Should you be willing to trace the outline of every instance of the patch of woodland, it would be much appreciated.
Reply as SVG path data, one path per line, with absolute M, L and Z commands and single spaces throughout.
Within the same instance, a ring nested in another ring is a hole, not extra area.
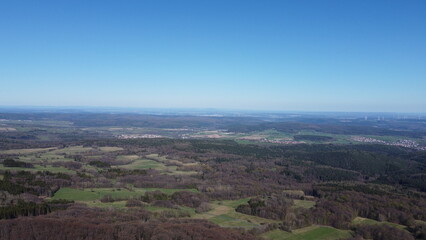
M 117 240 L 122 239 L 126 240 L 149 239 L 157 240 L 162 239 L 180 239 L 184 240 L 197 239 L 218 239 L 229 240 L 233 239 L 240 240 L 245 240 L 256 239 L 253 235 L 245 232 L 229 229 L 222 228 L 205 220 L 177 219 L 153 219 L 148 211 L 133 209 L 130 211 L 114 211 L 102 209 L 87 208 L 83 206 L 76 205 L 63 211 L 57 211 L 47 215 L 30 218 L 21 218 L 5 221 L 0 219 L 0 238 L 5 240 L 24 239 L 31 239 L 35 238 L 43 240 L 58 239 L 80 239 L 84 240 L 95 239 Z

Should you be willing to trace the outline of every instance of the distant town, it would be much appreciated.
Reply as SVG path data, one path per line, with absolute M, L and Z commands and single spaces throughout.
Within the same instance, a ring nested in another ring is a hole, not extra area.
M 396 142 L 392 142 L 390 143 L 385 141 L 367 137 L 359 136 L 355 136 L 351 137 L 351 140 L 358 142 L 367 143 L 374 143 L 387 145 L 392 146 L 398 146 L 415 149 L 418 150 L 426 150 L 426 146 L 420 146 L 417 142 L 413 140 L 405 139 L 397 140 Z

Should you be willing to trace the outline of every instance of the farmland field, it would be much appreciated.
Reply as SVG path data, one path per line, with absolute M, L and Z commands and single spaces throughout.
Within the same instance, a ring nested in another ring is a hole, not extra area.
M 23 154 L 31 154 L 35 153 L 44 152 L 50 151 L 55 149 L 57 148 L 35 148 L 31 149 L 20 149 L 6 150 L 0 151 L 0 154 L 18 154 L 16 155 Z
M 211 203 L 212 210 L 204 213 L 194 215 L 193 218 L 206 219 L 219 225 L 223 227 L 235 227 L 252 228 L 260 226 L 261 224 L 278 222 L 278 221 L 262 218 L 250 215 L 243 214 L 235 211 L 235 208 L 241 204 L 246 203 L 250 198 L 243 198 L 245 199 L 234 200 L 218 201 Z
M 305 200 L 293 200 L 294 202 L 294 207 L 296 207 L 307 208 L 307 209 L 311 208 L 315 206 L 315 201 Z
M 390 222 L 384 221 L 382 221 L 382 222 L 371 219 L 359 217 L 356 217 L 353 221 L 352 223 L 355 225 L 361 224 L 370 225 L 382 225 L 380 224 L 386 225 L 397 228 L 402 229 L 406 229 L 406 226 Z
M 2 164 L 0 164 L 0 170 L 17 171 L 28 171 L 33 172 L 42 171 L 46 171 L 54 173 L 62 173 L 75 174 L 75 171 L 62 167 L 54 167 L 49 165 L 45 166 L 43 166 L 35 165 L 34 168 L 13 167 L 6 167 Z
M 96 188 L 84 189 L 62 188 L 57 192 L 56 192 L 52 199 L 61 199 L 79 201 L 88 201 L 99 200 L 106 196 L 111 196 L 114 200 L 114 198 L 119 199 L 128 199 L 135 198 L 143 196 L 146 192 L 151 191 L 158 191 L 162 192 L 166 194 L 171 194 L 178 191 L 183 191 L 198 192 L 194 189 L 177 189 L 155 188 L 134 188 L 130 191 L 126 189 L 116 188 Z
M 287 232 L 280 230 L 274 230 L 266 233 L 262 235 L 263 238 L 271 240 L 336 240 L 344 238 L 348 238 L 351 237 L 351 233 L 348 231 L 341 230 L 326 226 L 312 226 L 298 229 L 297 229 L 292 232 Z

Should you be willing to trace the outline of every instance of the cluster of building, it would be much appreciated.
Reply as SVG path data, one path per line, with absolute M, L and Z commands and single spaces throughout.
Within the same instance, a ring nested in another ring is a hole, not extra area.
M 426 150 L 426 146 L 420 146 L 417 142 L 413 140 L 405 139 L 399 140 L 395 142 L 391 142 L 391 143 L 385 141 L 372 138 L 365 137 L 359 136 L 355 136 L 351 137 L 351 140 L 359 142 L 368 143 L 375 143 L 393 146 L 398 146 L 415 149 L 418 150 Z
M 351 140 L 359 142 L 368 143 L 374 143 L 387 144 L 387 142 L 384 142 L 386 141 L 371 138 L 359 136 L 353 136 L 352 135 Z
M 264 138 L 259 140 L 261 142 L 268 143 L 283 144 L 288 145 L 295 144 L 299 144 L 306 143 L 302 141 L 288 140 L 283 140 L 275 139 L 275 140 Z
M 132 139 L 149 138 L 149 139 L 156 138 L 162 138 L 164 137 L 160 135 L 150 134 L 123 134 L 118 136 L 119 139 Z
M 413 148 L 419 150 L 426 150 L 426 146 L 420 146 L 416 141 L 405 139 L 401 140 L 398 140 L 397 142 L 390 144 L 396 146 L 400 146 L 409 148 Z

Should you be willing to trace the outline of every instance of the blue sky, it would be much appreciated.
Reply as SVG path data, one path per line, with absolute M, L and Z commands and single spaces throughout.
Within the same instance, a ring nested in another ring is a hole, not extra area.
M 98 106 L 180 108 L 208 108 L 317 111 L 379 111 L 426 112 L 426 0 L 397 1 L 342 0 L 302 1 L 267 0 L 263 1 L 202 0 L 156 1 L 67 1 L 63 0 L 41 1 L 6 1 L 0 1 L 0 105 L 65 106 Z

